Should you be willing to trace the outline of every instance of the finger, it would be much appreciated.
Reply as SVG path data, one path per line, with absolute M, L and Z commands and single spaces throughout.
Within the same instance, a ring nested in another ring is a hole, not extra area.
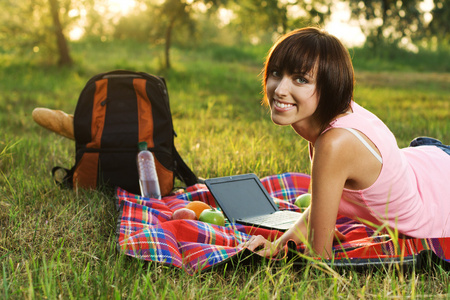
M 335 228 L 335 233 L 334 240 L 337 241 L 335 240 L 345 241 L 346 239 L 345 235 L 344 235 L 339 231 L 336 229 Z
M 247 248 L 252 251 L 256 251 L 260 250 L 257 248 L 265 248 L 267 240 L 264 237 L 260 236 L 253 236 L 249 241 L 247 245 Z
M 238 247 L 244 248 L 248 248 L 254 241 L 256 237 L 257 236 L 249 236 L 247 240 L 239 244 Z
M 259 241 L 255 241 L 253 242 L 247 246 L 248 249 L 252 251 L 258 251 L 255 249 L 264 248 L 264 242 Z
M 257 254 L 267 258 L 270 258 L 277 255 L 279 252 L 279 250 L 272 247 L 267 247 L 263 249 L 256 252 Z

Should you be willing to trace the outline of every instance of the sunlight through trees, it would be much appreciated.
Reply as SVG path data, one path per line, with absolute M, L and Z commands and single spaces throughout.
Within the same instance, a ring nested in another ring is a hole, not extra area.
M 3 51 L 46 57 L 61 65 L 70 65 L 72 61 L 67 40 L 98 39 L 105 41 L 112 39 L 134 39 L 140 41 L 146 41 L 154 45 L 164 45 L 164 64 L 167 69 L 171 66 L 170 48 L 174 45 L 205 45 L 209 43 L 229 45 L 245 43 L 258 44 L 269 44 L 280 35 L 295 28 L 313 25 L 322 26 L 340 38 L 349 46 L 364 46 L 375 50 L 391 45 L 417 52 L 421 46 L 431 50 L 449 45 L 450 23 L 450 0 L 343 0 L 339 1 L 325 0 L 239 0 L 54 0 L 3 0 L 0 5 L 0 38 Z

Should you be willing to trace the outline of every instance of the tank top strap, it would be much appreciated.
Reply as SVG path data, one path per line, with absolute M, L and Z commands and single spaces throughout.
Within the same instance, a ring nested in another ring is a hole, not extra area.
M 362 143 L 375 157 L 380 163 L 383 163 L 382 158 L 366 141 L 361 135 L 359 132 L 351 128 L 348 128 L 342 127 L 342 129 L 346 129 L 347 130 L 356 136 Z

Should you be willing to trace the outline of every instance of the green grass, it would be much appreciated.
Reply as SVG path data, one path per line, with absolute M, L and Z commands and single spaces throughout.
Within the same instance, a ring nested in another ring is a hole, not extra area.
M 31 112 L 36 107 L 41 106 L 73 112 L 80 92 L 87 80 L 96 73 L 118 68 L 139 70 L 165 76 L 168 84 L 179 152 L 199 176 L 208 177 L 251 172 L 263 176 L 291 171 L 309 172 L 308 145 L 289 128 L 274 126 L 266 109 L 260 105 L 262 94 L 259 74 L 266 50 L 252 47 L 222 49 L 212 48 L 172 51 L 173 70 L 160 73 L 161 57 L 159 48 L 133 43 L 105 43 L 103 49 L 97 44 L 88 42 L 71 45 L 77 66 L 62 69 L 4 56 L 0 57 L 0 127 L 0 297 L 4 299 L 49 298 L 144 298 L 183 298 L 187 299 L 210 298 L 252 299 L 257 298 L 423 298 L 448 297 L 450 282 L 448 274 L 440 270 L 425 272 L 401 272 L 395 269 L 362 272 L 321 270 L 319 265 L 297 270 L 286 264 L 274 266 L 265 264 L 233 268 L 220 267 L 204 274 L 189 276 L 183 271 L 126 257 L 117 253 L 115 245 L 116 214 L 112 198 L 100 192 L 60 190 L 52 181 L 50 171 L 56 165 L 70 167 L 74 162 L 74 143 L 41 128 L 32 121 Z M 383 72 L 357 69 L 356 100 L 380 116 L 396 134 L 400 146 L 406 146 L 414 136 L 429 135 L 450 143 L 449 73 L 434 73 L 417 70 Z
M 430 49 L 419 48 L 417 53 L 411 52 L 404 49 L 400 49 L 394 45 L 389 45 L 387 44 L 380 46 L 375 50 L 368 48 L 357 48 L 350 50 L 356 67 L 358 69 L 368 69 L 374 71 L 385 71 L 389 70 L 405 72 L 450 72 L 449 55 L 449 46 L 442 43 L 442 45 L 432 52 Z

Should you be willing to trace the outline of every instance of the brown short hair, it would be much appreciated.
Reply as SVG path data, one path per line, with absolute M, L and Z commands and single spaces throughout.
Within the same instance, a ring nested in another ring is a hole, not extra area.
M 337 38 L 318 28 L 312 27 L 308 27 L 293 31 L 281 37 L 273 46 L 270 51 L 265 63 L 263 83 L 265 93 L 267 80 L 270 73 L 274 70 L 285 72 L 289 74 L 299 73 L 304 74 L 311 72 L 316 75 L 316 92 L 318 93 L 319 103 L 315 113 L 315 118 L 320 122 L 323 131 L 337 115 L 345 112 L 348 108 L 353 97 L 354 79 L 354 72 L 349 52 Z M 268 105 L 269 101 L 266 94 L 264 95 L 264 103 Z

